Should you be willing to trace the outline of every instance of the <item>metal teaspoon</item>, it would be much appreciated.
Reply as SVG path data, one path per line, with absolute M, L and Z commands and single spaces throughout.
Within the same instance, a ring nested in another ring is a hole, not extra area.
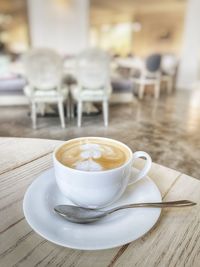
M 62 216 L 69 221 L 77 223 L 90 223 L 98 220 L 110 214 L 119 210 L 130 208 L 152 207 L 156 208 L 175 207 L 185 207 L 192 206 L 196 205 L 196 203 L 188 200 L 180 200 L 176 201 L 161 202 L 149 203 L 139 203 L 129 204 L 113 208 L 105 211 L 101 210 L 87 208 L 77 207 L 79 206 L 65 205 L 58 205 L 54 207 L 54 209 L 58 214 Z

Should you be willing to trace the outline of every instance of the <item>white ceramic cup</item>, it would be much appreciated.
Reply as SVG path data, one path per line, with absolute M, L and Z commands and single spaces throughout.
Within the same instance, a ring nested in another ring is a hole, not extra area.
M 84 137 L 80 138 L 72 139 L 64 143 L 55 149 L 53 154 L 53 158 L 56 181 L 59 188 L 62 193 L 75 204 L 79 206 L 93 208 L 101 208 L 106 206 L 114 202 L 121 197 L 125 190 L 128 185 L 132 184 L 146 176 L 151 167 L 152 162 L 151 158 L 147 153 L 142 151 L 138 151 L 133 153 L 129 147 L 122 143 L 118 141 L 111 139 L 99 137 Z M 87 171 L 77 170 L 66 166 L 59 162 L 56 156 L 57 151 L 64 145 L 70 142 L 78 141 L 89 140 L 94 139 L 96 140 L 112 142 L 114 144 L 120 145 L 129 153 L 130 157 L 122 166 L 112 169 L 101 171 Z M 146 160 L 144 168 L 136 175 L 135 174 L 133 178 L 131 175 L 132 168 L 134 161 L 138 158 L 145 158 Z

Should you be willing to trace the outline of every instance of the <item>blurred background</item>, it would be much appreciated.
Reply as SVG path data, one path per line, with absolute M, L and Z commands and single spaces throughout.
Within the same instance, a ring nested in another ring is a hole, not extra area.
M 154 161 L 194 176 L 198 176 L 198 169 L 200 162 L 200 43 L 200 20 L 199 16 L 200 0 L 170 0 L 166 1 L 154 0 L 40 0 L 0 0 L 0 136 L 45 138 L 66 140 L 74 137 L 91 135 L 111 137 L 126 143 L 135 150 L 141 149 L 151 154 Z M 62 62 L 62 68 L 60 68 L 59 58 Z M 97 86 L 97 81 L 99 85 L 102 78 L 102 84 Z M 80 101 L 84 103 L 83 108 Z

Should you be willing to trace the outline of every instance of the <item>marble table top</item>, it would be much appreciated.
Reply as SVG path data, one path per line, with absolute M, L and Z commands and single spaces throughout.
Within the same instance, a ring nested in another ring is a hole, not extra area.
M 188 266 L 192 267 L 199 266 L 200 258 L 200 181 L 179 172 L 154 163 L 149 174 L 149 175 L 159 188 L 161 192 L 163 200 L 182 199 L 189 199 L 198 203 L 196 207 L 185 209 L 164 209 L 158 222 L 151 231 L 141 238 L 129 244 L 117 248 L 99 251 L 83 251 L 64 248 L 51 243 L 45 240 L 31 229 L 24 217 L 22 209 L 22 203 L 25 191 L 38 174 L 52 166 L 52 159 L 51 155 L 54 148 L 63 141 L 35 139 L 15 138 L 0 138 L 0 245 L 0 267 L 19 266 L 78 266 L 82 267 L 127 266 L 160 266 L 164 267 L 173 266 Z M 136 163 L 136 168 L 141 168 L 143 163 L 142 160 Z

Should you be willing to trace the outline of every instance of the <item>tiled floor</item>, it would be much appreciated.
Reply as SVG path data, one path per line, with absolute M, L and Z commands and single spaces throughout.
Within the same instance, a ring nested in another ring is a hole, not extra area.
M 64 140 L 81 136 L 104 136 L 114 138 L 126 143 L 134 150 L 144 150 L 151 154 L 153 161 L 178 170 L 200 179 L 200 91 L 180 91 L 170 96 L 163 96 L 157 101 L 147 96 L 144 100 L 135 103 L 111 106 L 110 111 L 110 123 L 108 129 L 103 126 L 102 116 L 84 117 L 82 128 L 77 128 L 76 124 L 76 120 L 67 121 L 66 129 L 61 129 L 58 117 L 38 118 L 38 130 L 32 130 L 30 118 L 28 115 L 28 107 L 0 107 L 0 136 L 30 137 L 37 138 L 59 139 Z

